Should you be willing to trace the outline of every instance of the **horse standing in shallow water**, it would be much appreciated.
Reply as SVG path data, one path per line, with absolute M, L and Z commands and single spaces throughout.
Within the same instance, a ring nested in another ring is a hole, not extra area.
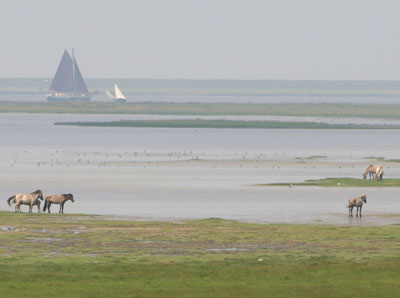
M 36 205 L 38 206 L 38 211 L 40 214 L 40 203 L 39 199 L 43 200 L 43 195 L 41 191 L 40 190 L 36 190 L 36 191 L 29 194 L 17 194 L 11 197 L 7 200 L 7 202 L 11 207 L 11 203 L 15 203 L 15 212 L 21 212 L 20 206 L 21 204 L 25 205 L 29 205 L 29 213 L 33 212 L 32 211 L 33 206 Z
M 349 218 L 353 216 L 352 211 L 354 207 L 357 207 L 356 217 L 359 213 L 360 218 L 361 216 L 361 210 L 364 202 L 367 203 L 366 195 L 365 194 L 361 196 L 356 198 L 350 198 L 348 201 L 349 214 Z
M 44 213 L 46 211 L 46 207 L 48 209 L 48 213 L 50 213 L 50 208 L 51 204 L 60 204 L 60 208 L 59 213 L 64 213 L 63 211 L 65 202 L 69 200 L 73 201 L 74 203 L 74 199 L 72 194 L 60 194 L 58 195 L 52 195 L 46 196 L 45 201 L 45 203 L 43 209 Z

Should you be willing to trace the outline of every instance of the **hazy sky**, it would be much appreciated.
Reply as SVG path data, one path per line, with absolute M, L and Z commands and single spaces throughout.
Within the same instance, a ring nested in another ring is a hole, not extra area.
M 73 47 L 84 78 L 140 78 L 259 79 L 383 79 L 400 80 L 400 1 L 378 0 L 236 0 L 87 0 L 2 0 L 0 7 L 1 44 L 0 77 L 53 77 L 64 49 Z

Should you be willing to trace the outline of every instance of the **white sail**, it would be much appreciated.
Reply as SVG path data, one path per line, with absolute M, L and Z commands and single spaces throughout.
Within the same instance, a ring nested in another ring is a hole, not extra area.
M 111 99 L 114 99 L 114 97 L 109 90 L 105 90 L 106 95 Z
M 115 86 L 115 98 L 118 99 L 126 99 L 124 95 L 123 95 L 121 91 L 118 87 L 116 83 Z

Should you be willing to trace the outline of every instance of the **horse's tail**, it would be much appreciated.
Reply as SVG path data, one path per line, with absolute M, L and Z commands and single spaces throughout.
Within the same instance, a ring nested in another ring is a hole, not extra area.
M 47 205 L 47 200 L 45 200 L 44 207 L 43 208 L 43 212 L 46 211 Z
M 15 201 L 16 196 L 15 195 L 11 197 L 7 200 L 8 205 L 11 207 L 11 203 L 14 203 Z

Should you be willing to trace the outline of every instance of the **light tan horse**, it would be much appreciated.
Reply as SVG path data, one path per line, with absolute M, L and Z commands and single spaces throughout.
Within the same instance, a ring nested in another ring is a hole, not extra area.
M 377 169 L 376 174 L 376 180 L 378 181 L 382 181 L 383 179 L 383 175 L 384 173 L 382 165 L 381 167 Z
M 11 203 L 15 203 L 15 212 L 21 212 L 20 206 L 21 204 L 25 205 L 29 205 L 29 211 L 31 214 L 33 206 L 36 205 L 38 206 L 38 212 L 40 212 L 40 203 L 39 199 L 43 200 L 43 195 L 41 191 L 40 190 L 36 190 L 36 191 L 29 194 L 17 194 L 11 197 L 7 200 L 7 202 L 11 207 Z
M 375 166 L 371 165 L 364 171 L 363 176 L 363 178 L 366 179 L 367 177 L 367 175 L 369 175 L 369 179 L 375 178 L 378 180 L 383 180 L 377 177 L 379 177 L 378 174 L 380 174 L 382 171 L 382 177 L 383 175 L 383 168 L 381 165 L 377 165 Z
M 354 207 L 357 207 L 356 217 L 357 216 L 359 215 L 361 218 L 361 210 L 364 202 L 367 203 L 366 195 L 365 194 L 361 196 L 356 198 L 350 198 L 348 201 L 349 214 L 349 218 L 353 216 L 352 212 Z
M 51 204 L 60 204 L 60 208 L 59 213 L 65 213 L 63 212 L 64 208 L 64 205 L 66 201 L 70 200 L 74 203 L 74 199 L 72 194 L 60 194 L 58 195 L 52 195 L 46 196 L 45 201 L 44 208 L 43 206 L 43 211 L 46 211 L 46 207 L 48 209 L 48 213 L 50 213 L 50 208 Z

